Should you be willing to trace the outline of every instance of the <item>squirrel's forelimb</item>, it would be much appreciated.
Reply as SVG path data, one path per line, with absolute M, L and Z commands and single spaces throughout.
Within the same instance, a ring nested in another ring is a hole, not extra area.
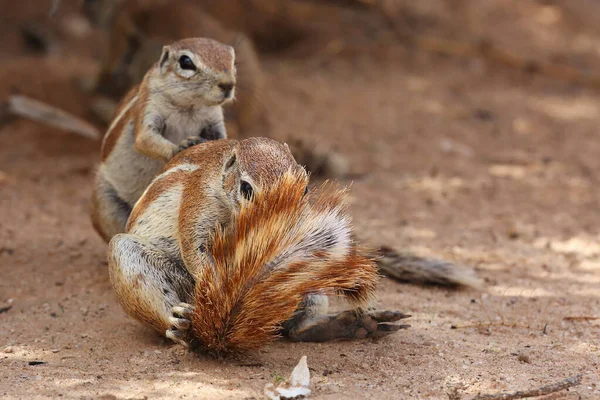
M 117 234 L 110 242 L 108 252 L 109 273 L 112 285 L 116 292 L 119 302 L 128 314 L 152 327 L 159 332 L 166 332 L 172 325 L 170 319 L 173 308 L 183 302 L 189 302 L 193 287 L 193 279 L 186 269 L 172 260 L 164 253 L 147 240 L 136 235 L 126 234 Z

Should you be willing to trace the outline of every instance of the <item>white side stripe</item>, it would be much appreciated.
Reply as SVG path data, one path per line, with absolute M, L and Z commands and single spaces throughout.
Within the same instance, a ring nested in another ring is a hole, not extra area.
M 109 136 L 116 125 L 131 108 L 136 101 L 138 99 L 139 95 L 135 95 L 126 105 L 112 122 L 107 131 L 105 135 L 102 144 L 103 148 L 105 143 L 105 142 Z

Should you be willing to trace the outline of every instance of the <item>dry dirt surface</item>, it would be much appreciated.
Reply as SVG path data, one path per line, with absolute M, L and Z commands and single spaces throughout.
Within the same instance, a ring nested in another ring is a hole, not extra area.
M 89 220 L 91 180 L 98 160 L 99 144 L 19 119 L 0 126 L 0 398 L 136 399 L 259 399 L 266 384 L 289 374 L 302 355 L 307 355 L 314 399 L 469 399 L 478 394 L 537 388 L 581 373 L 582 384 L 547 399 L 600 399 L 600 144 L 599 137 L 600 91 L 519 72 L 472 59 L 444 57 L 393 45 L 373 52 L 306 59 L 265 59 L 268 87 L 260 100 L 272 115 L 274 135 L 283 138 L 292 133 L 310 136 L 334 145 L 348 156 L 358 177 L 352 183 L 350 200 L 358 235 L 372 244 L 385 244 L 474 266 L 486 282 L 483 291 L 417 287 L 382 279 L 378 307 L 409 312 L 411 328 L 381 340 L 315 344 L 280 341 L 246 357 L 220 360 L 189 353 L 128 318 L 118 305 L 108 279 L 105 245 L 93 230 Z M 569 2 L 576 10 L 565 10 L 531 1 L 527 7 L 494 12 L 499 1 L 483 1 L 477 11 L 483 23 L 478 29 L 496 31 L 498 42 L 528 55 L 553 53 L 580 66 L 599 71 L 596 53 L 600 39 L 593 24 L 575 23 L 567 18 L 577 14 L 584 22 L 589 1 Z M 71 80 L 94 65 L 86 58 L 60 53 L 43 62 L 34 58 L 0 57 L 0 93 L 26 92 L 82 115 L 84 105 Z

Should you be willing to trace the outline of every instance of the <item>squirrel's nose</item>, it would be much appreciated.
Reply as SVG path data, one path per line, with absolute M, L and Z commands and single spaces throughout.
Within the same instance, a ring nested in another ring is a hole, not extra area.
M 223 91 L 224 96 L 226 97 L 230 97 L 231 93 L 232 92 L 235 85 L 232 83 L 221 83 L 217 86 Z

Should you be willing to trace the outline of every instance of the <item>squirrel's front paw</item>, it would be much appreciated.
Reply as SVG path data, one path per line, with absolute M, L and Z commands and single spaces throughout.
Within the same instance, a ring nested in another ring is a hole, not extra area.
M 187 333 L 191 326 L 190 317 L 195 307 L 186 303 L 179 303 L 178 305 L 173 307 L 171 311 L 172 315 L 169 317 L 169 321 L 172 327 L 165 332 L 166 337 L 189 348 L 189 342 L 187 339 Z
M 203 143 L 207 141 L 208 140 L 204 138 L 199 136 L 193 136 L 186 139 L 185 139 L 180 142 L 179 145 L 178 151 L 180 152 L 186 149 L 195 145 Z

